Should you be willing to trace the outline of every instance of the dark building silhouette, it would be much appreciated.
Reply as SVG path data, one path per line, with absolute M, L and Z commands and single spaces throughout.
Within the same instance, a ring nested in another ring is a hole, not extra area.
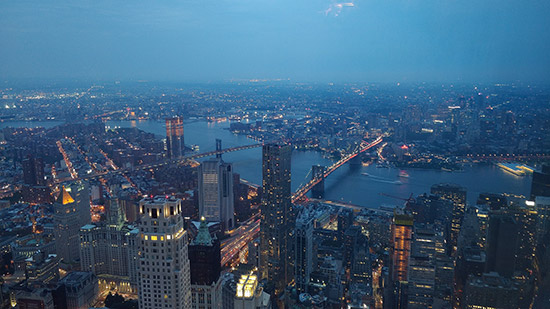
M 491 212 L 489 219 L 489 225 L 487 237 L 487 261 L 485 269 L 486 272 L 496 272 L 502 276 L 507 277 L 511 277 L 515 270 L 516 264 L 516 260 L 518 236 L 518 229 L 519 227 L 512 214 L 501 212 Z
M 479 205 L 486 205 L 488 206 L 490 210 L 498 210 L 506 208 L 508 204 L 507 198 L 502 194 L 490 193 L 481 193 L 478 198 L 477 203 Z
M 220 241 L 216 238 L 211 236 L 206 220 L 203 218 L 200 224 L 199 230 L 196 237 L 190 244 L 188 248 L 190 264 L 191 285 L 210 285 L 218 281 L 221 271 L 221 264 Z
M 263 146 L 262 159 L 262 183 L 263 189 L 262 193 L 260 239 L 261 256 L 260 261 L 261 265 L 260 269 L 262 278 L 266 278 L 275 285 L 275 293 L 279 294 L 290 280 L 292 269 L 289 264 L 290 254 L 289 249 L 290 234 L 294 225 L 293 220 L 291 197 L 291 146 L 287 145 L 268 144 Z
M 166 118 L 166 144 L 167 156 L 170 158 L 176 158 L 184 155 L 184 148 L 185 150 L 184 141 L 184 135 L 183 122 L 182 118 L 176 117 L 172 118 Z
M 531 198 L 533 201 L 536 196 L 550 196 L 550 165 L 543 165 L 542 170 L 533 172 L 533 175 L 531 189 Z
M 42 158 L 36 158 L 29 156 L 22 161 L 23 171 L 23 176 L 24 184 L 28 185 L 41 186 L 45 186 L 44 171 L 44 163 Z

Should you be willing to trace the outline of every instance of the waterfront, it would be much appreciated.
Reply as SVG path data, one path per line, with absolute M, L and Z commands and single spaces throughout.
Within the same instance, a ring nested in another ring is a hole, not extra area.
M 435 170 L 413 169 L 407 169 L 408 177 L 399 177 L 400 169 L 390 168 L 378 168 L 374 165 L 366 166 L 352 166 L 348 164 L 335 171 L 325 182 L 326 199 L 346 202 L 373 208 L 377 208 L 382 205 L 392 205 L 403 204 L 401 200 L 381 195 L 385 194 L 407 199 L 411 193 L 415 195 L 429 192 L 431 184 L 443 182 L 457 183 L 468 188 L 468 200 L 470 204 L 474 203 L 479 193 L 484 192 L 502 192 L 520 195 L 528 195 L 530 191 L 531 176 L 518 177 L 490 164 L 467 166 L 461 172 L 448 172 Z M 215 138 L 221 138 L 223 148 L 258 143 L 243 136 L 233 134 L 227 130 L 229 122 L 186 121 L 185 126 L 185 144 L 190 145 L 198 145 L 201 152 L 215 150 Z M 261 184 L 261 147 L 223 155 L 224 160 L 233 163 L 235 172 L 239 173 L 242 178 L 257 184 Z M 294 190 L 307 180 L 306 176 L 311 166 L 316 164 L 329 165 L 334 161 L 323 157 L 320 153 L 313 151 L 294 151 L 292 157 L 292 186 Z M 164 123 L 156 121 L 108 121 L 105 126 L 112 127 L 136 127 L 164 138 L 165 132 Z M 5 122 L 0 124 L 1 128 L 9 126 L 42 126 L 47 127 L 60 123 L 52 122 Z

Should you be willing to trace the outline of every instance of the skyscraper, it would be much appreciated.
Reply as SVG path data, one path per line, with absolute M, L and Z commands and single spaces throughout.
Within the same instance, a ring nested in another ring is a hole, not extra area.
M 294 254 L 295 252 L 294 271 L 297 293 L 307 293 L 307 286 L 309 283 L 313 265 L 313 235 L 314 215 L 315 214 L 305 207 L 296 220 L 295 230 L 294 235 L 295 239 L 294 243 L 295 247 Z
M 503 212 L 491 212 L 489 219 L 489 226 L 487 240 L 487 253 L 486 272 L 497 272 L 500 276 L 511 277 L 515 271 L 517 254 L 518 240 L 518 225 L 512 214 L 508 214 Z
M 194 240 L 189 245 L 190 274 L 191 282 L 192 308 L 214 309 L 221 307 L 221 286 L 222 280 L 220 279 L 221 267 L 220 243 L 218 239 L 211 236 L 205 219 L 202 218 L 198 233 Z
M 80 230 L 80 260 L 81 270 L 91 272 L 98 277 L 100 292 L 110 289 L 113 285 L 117 285 L 117 290 L 124 293 L 135 293 L 137 290 L 137 277 L 134 272 L 137 272 L 137 248 L 136 239 L 139 234 L 139 230 L 124 221 L 122 210 L 116 199 L 111 199 L 109 204 L 107 220 L 102 222 L 84 225 Z
M 78 260 L 80 244 L 79 232 L 81 227 L 87 224 L 91 221 L 90 210 L 89 190 L 87 184 L 83 182 L 75 182 L 69 186 L 63 187 L 54 205 L 54 214 L 53 216 L 55 241 L 57 255 L 66 263 L 70 263 Z
M 450 200 L 454 203 L 452 213 L 451 225 L 449 241 L 452 250 L 451 252 L 455 253 L 458 241 L 458 237 L 461 227 L 464 216 L 465 211 L 466 199 L 466 189 L 458 185 L 454 184 L 438 184 L 431 187 L 431 193 L 439 196 L 445 199 Z
M 408 281 L 408 269 L 411 251 L 411 246 L 413 222 L 413 218 L 411 215 L 400 213 L 395 213 L 391 229 L 392 234 L 391 238 L 390 263 L 390 276 L 394 282 L 404 281 Z
M 23 171 L 23 176 L 24 184 L 29 185 L 36 185 L 43 186 L 45 185 L 44 172 L 44 163 L 42 158 L 35 158 L 30 156 L 22 161 Z
M 199 215 L 209 221 L 220 222 L 223 230 L 233 229 L 234 225 L 234 202 L 233 179 L 232 164 L 224 162 L 220 157 L 203 162 L 199 167 L 199 179 L 198 183 L 199 195 Z
M 261 266 L 262 278 L 266 278 L 271 282 L 275 284 L 275 291 L 278 295 L 290 280 L 289 257 L 290 259 L 288 242 L 292 227 L 291 182 L 291 146 L 287 145 L 268 144 L 263 146 L 262 159 L 262 182 L 263 188 L 262 195 L 260 236 L 261 256 L 260 260 Z
M 184 142 L 184 135 L 183 122 L 182 118 L 178 117 L 172 118 L 166 118 L 166 142 L 167 154 L 168 158 L 174 159 L 184 155 L 184 151 L 185 147 Z
M 537 196 L 550 196 L 550 165 L 543 165 L 542 170 L 533 172 L 533 175 L 531 189 L 531 199 L 533 200 Z
M 181 205 L 181 199 L 156 197 L 154 198 L 145 198 L 140 201 L 140 208 L 141 220 L 139 226 L 140 233 L 139 250 L 141 254 L 139 269 L 139 297 L 140 307 L 147 308 L 180 308 L 187 309 L 191 307 L 190 279 L 190 268 L 189 264 L 187 240 L 188 235 L 184 228 Z

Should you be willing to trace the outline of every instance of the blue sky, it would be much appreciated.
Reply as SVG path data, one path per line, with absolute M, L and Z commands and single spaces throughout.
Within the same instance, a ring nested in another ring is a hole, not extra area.
M 295 81 L 345 82 L 362 81 L 460 81 L 468 82 L 535 81 L 550 82 L 550 1 L 436 0 L 243 0 L 205 0 L 109 1 L 5 0 L 0 2 L 0 79 L 72 79 L 109 80 L 198 81 L 221 81 L 233 79 L 289 79 Z

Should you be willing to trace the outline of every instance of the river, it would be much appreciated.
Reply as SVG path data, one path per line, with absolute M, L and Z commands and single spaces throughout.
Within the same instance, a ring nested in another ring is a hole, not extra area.
M 407 169 L 408 178 L 399 177 L 400 169 L 390 168 L 378 168 L 374 165 L 366 166 L 352 166 L 348 164 L 341 167 L 325 180 L 325 199 L 347 202 L 372 208 L 377 208 L 382 205 L 394 205 L 403 204 L 401 200 L 382 195 L 386 194 L 401 198 L 408 198 L 411 193 L 415 195 L 429 192 L 431 185 L 443 182 L 457 183 L 467 188 L 468 202 L 473 205 L 481 192 L 508 193 L 527 196 L 530 192 L 531 176 L 519 177 L 506 172 L 491 164 L 479 164 L 465 167 L 463 171 L 457 172 L 452 172 L 418 169 Z M 184 127 L 185 145 L 198 145 L 201 152 L 215 150 L 215 138 L 222 139 L 222 148 L 253 144 L 257 142 L 243 136 L 233 134 L 227 130 L 230 122 L 212 123 L 201 121 L 186 121 Z M 242 178 L 257 184 L 261 184 L 261 147 L 222 155 L 225 161 L 233 163 L 234 171 L 240 174 Z M 312 165 L 330 165 L 333 161 L 324 157 L 320 153 L 313 151 L 294 151 L 292 155 L 292 186 L 294 190 L 307 181 L 306 177 Z M 164 137 L 165 133 L 164 123 L 156 121 L 108 121 L 105 126 L 112 127 L 136 127 L 142 130 Z M 42 124 L 36 122 L 5 122 L 0 124 L 0 128 L 7 126 L 37 126 Z M 53 122 L 48 122 L 42 126 L 49 126 Z

